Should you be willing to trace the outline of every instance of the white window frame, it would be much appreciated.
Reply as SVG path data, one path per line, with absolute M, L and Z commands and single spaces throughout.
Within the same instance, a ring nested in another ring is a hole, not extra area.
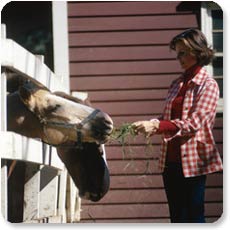
M 201 9 L 201 29 L 202 31 L 205 35 L 210 45 L 213 46 L 212 27 L 212 20 L 211 11 L 215 9 L 220 9 L 220 7 L 218 7 L 216 3 L 212 2 L 202 2 Z M 223 113 L 223 98 L 220 98 L 218 102 L 217 111 L 219 113 Z M 212 65 L 208 65 L 206 68 L 210 75 L 213 76 L 213 67 Z

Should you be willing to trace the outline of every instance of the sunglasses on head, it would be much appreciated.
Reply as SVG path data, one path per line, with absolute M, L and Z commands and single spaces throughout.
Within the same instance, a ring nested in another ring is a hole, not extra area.
M 190 35 L 193 30 L 194 29 L 189 29 L 180 34 L 175 37 L 176 39 L 180 38 L 184 38 L 190 36 Z

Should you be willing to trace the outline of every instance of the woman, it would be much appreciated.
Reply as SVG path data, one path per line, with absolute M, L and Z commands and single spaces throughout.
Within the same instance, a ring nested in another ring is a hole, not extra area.
M 160 168 L 163 173 L 163 180 L 168 201 L 170 214 L 171 222 L 189 223 L 204 223 L 204 198 L 206 175 L 215 172 L 222 170 L 222 162 L 214 141 L 212 130 L 215 118 L 217 103 L 219 96 L 219 89 L 215 80 L 208 75 L 207 71 L 203 67 L 211 62 L 213 55 L 213 51 L 209 48 L 205 37 L 203 33 L 196 29 L 189 29 L 173 38 L 170 44 L 170 48 L 175 51 L 181 66 L 185 71 L 182 76 L 172 82 L 167 95 L 164 112 L 161 118 L 148 121 L 139 121 L 132 124 L 137 133 L 142 133 L 148 136 L 155 134 L 163 134 L 162 151 L 159 163 Z

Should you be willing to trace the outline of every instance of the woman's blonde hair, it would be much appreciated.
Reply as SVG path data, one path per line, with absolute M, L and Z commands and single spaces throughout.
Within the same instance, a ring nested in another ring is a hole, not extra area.
M 172 39 L 170 43 L 170 49 L 175 50 L 176 45 L 179 41 L 183 42 L 186 47 L 196 56 L 198 63 L 196 63 L 202 66 L 207 65 L 212 61 L 212 60 L 214 56 L 214 51 L 208 45 L 207 40 L 205 36 L 200 30 L 196 29 L 188 29 L 183 32 L 184 33 L 179 34 Z

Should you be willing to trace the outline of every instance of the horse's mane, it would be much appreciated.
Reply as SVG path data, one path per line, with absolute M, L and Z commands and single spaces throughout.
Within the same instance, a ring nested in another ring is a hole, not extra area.
M 7 92 L 9 93 L 13 93 L 19 90 L 19 88 L 23 86 L 25 84 L 29 82 L 34 83 L 32 84 L 36 85 L 36 88 L 43 89 L 49 91 L 51 91 L 50 90 L 38 81 L 35 79 L 28 76 L 24 76 L 17 73 L 11 72 L 7 72 Z
M 7 75 L 7 93 L 13 93 L 17 91 L 25 84 L 29 82 L 36 86 L 36 88 L 43 89 L 47 91 L 51 91 L 50 90 L 38 81 L 35 79 L 28 76 L 23 76 L 17 73 L 12 72 L 8 72 Z M 91 106 L 90 100 L 88 98 L 85 100 L 79 99 L 81 98 L 74 97 L 64 92 L 60 91 L 56 91 L 52 93 L 63 98 L 64 98 L 77 103 L 89 106 Z
M 74 97 L 66 93 L 59 91 L 54 91 L 56 92 L 52 92 L 56 95 L 62 97 L 69 100 L 77 103 L 82 104 L 89 106 L 92 106 L 89 99 L 88 98 L 85 100 L 79 99 L 81 98 Z

